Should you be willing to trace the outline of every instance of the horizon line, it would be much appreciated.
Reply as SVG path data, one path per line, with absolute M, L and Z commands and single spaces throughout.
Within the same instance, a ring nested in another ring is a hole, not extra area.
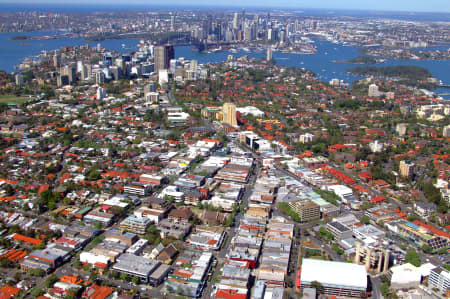
M 359 8 L 331 8 L 333 7 L 326 8 L 291 6 L 277 6 L 267 5 L 249 4 L 238 6 L 223 4 L 218 4 L 210 5 L 202 3 L 194 4 L 175 4 L 172 9 L 168 9 L 168 5 L 160 3 L 156 4 L 132 2 L 130 3 L 118 3 L 110 4 L 102 2 L 98 3 L 81 2 L 81 3 L 74 0 L 70 0 L 64 3 L 60 3 L 44 1 L 35 2 L 25 1 L 0 1 L 0 5 L 27 5 L 31 6 L 42 5 L 53 5 L 56 7 L 62 7 L 68 4 L 76 4 L 80 7 L 99 7 L 103 8 L 106 6 L 111 7 L 119 7 L 123 6 L 124 8 L 133 6 L 133 8 L 140 7 L 156 7 L 163 8 L 166 10 L 188 9 L 197 8 L 194 10 L 213 9 L 211 8 L 220 9 L 240 9 L 247 8 L 251 9 L 278 10 L 298 10 L 329 11 L 352 12 L 390 13 L 401 13 L 435 14 L 446 14 L 450 15 L 450 11 L 428 11 L 406 10 L 373 9 Z M 37 7 L 35 8 L 38 10 L 44 10 Z M 128 11 L 133 9 L 124 9 Z

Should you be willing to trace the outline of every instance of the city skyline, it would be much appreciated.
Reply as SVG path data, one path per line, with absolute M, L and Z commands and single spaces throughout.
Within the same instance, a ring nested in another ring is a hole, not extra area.
M 349 10 L 376 11 L 392 11 L 415 12 L 433 12 L 446 13 L 450 12 L 450 5 L 448 1 L 444 0 L 435 0 L 427 2 L 419 1 L 408 1 L 404 0 L 394 1 L 383 0 L 377 1 L 376 7 L 371 3 L 367 3 L 355 0 L 350 0 L 340 1 L 338 6 L 335 1 L 327 0 L 315 1 L 311 0 L 297 1 L 282 0 L 275 3 L 267 0 L 257 1 L 254 0 L 248 1 L 243 5 L 232 5 L 228 2 L 223 0 L 216 1 L 213 6 L 210 1 L 200 0 L 193 1 L 179 0 L 175 0 L 171 2 L 171 6 L 229 7 L 262 8 L 279 8 L 302 9 L 316 9 Z M 118 0 L 99 0 L 93 5 L 91 1 L 85 0 L 76 1 L 70 0 L 65 3 L 74 3 L 92 6 L 100 6 L 108 4 L 119 5 L 167 6 L 167 3 L 159 0 L 154 1 L 132 0 L 128 1 Z M 0 0 L 0 4 L 59 4 L 62 2 L 55 0 L 46 0 L 42 1 L 26 0 L 10 1 L 12 0 Z

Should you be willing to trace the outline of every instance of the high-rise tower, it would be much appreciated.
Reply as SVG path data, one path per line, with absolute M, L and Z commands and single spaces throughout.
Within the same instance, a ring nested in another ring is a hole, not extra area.
M 164 45 L 162 46 L 158 46 L 154 48 L 154 61 L 155 65 L 154 70 L 157 74 L 161 70 L 165 69 L 169 69 L 169 66 L 170 60 L 175 58 L 174 47 L 171 45 Z
M 236 111 L 236 107 L 234 104 L 230 103 L 225 103 L 223 106 L 222 110 L 223 114 L 223 122 L 228 124 L 232 126 L 237 126 Z

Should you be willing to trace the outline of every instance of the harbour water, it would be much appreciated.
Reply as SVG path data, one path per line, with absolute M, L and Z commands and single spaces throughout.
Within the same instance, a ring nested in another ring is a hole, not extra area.
M 305 68 L 313 71 L 320 80 L 327 81 L 336 78 L 350 83 L 362 77 L 350 74 L 344 71 L 356 65 L 352 64 L 332 62 L 338 60 L 347 60 L 361 55 L 357 47 L 340 45 L 321 40 L 316 40 L 317 53 L 311 55 L 274 52 L 273 57 L 279 65 Z M 10 73 L 16 71 L 14 67 L 22 62 L 26 57 L 37 56 L 43 51 L 55 50 L 63 47 L 88 44 L 93 47 L 99 42 L 87 42 L 82 38 L 64 38 L 16 41 L 9 38 L 20 35 L 33 36 L 55 35 L 63 33 L 58 31 L 41 31 L 39 32 L 15 33 L 0 33 L 0 69 Z M 175 49 L 176 58 L 183 57 L 187 59 L 196 59 L 200 63 L 216 63 L 225 61 L 230 54 L 236 57 L 247 55 L 251 58 L 265 58 L 265 52 L 248 52 L 241 49 L 234 53 L 227 51 L 219 51 L 211 53 L 200 53 L 192 50 L 191 46 L 180 46 Z M 429 70 L 433 76 L 440 80 L 446 85 L 450 85 L 450 60 L 432 61 L 405 61 L 389 59 L 378 66 L 413 65 L 421 66 Z M 120 52 L 130 52 L 136 50 L 138 39 L 121 39 L 119 40 L 108 40 L 100 42 L 103 48 Z M 448 94 L 450 90 L 445 88 L 439 88 L 434 91 L 438 94 Z M 450 95 L 447 95 L 443 98 L 450 99 Z

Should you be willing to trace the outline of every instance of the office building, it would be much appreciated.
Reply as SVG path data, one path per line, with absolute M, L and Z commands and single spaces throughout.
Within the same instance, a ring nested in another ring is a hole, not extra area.
M 230 103 L 225 103 L 223 106 L 222 110 L 223 114 L 223 120 L 222 118 L 223 123 L 225 123 L 235 127 L 237 126 L 236 111 L 236 107 L 234 104 Z
M 131 254 L 125 253 L 120 256 L 117 263 L 113 266 L 113 270 L 136 277 L 138 277 L 140 281 L 144 283 L 148 283 L 153 286 L 158 286 L 162 282 L 169 272 L 171 268 L 167 265 L 161 263 L 161 262 L 140 256 L 138 256 Z
M 157 74 L 160 70 L 169 69 L 170 60 L 175 58 L 174 47 L 171 45 L 166 45 L 162 46 L 156 46 L 154 49 L 154 62 L 155 64 L 154 69 Z
M 414 174 L 414 164 L 410 162 L 406 161 L 400 161 L 399 170 L 400 170 L 400 174 L 401 176 L 411 178 Z
M 267 61 L 271 61 L 272 59 L 272 49 L 273 48 L 269 47 L 267 49 L 267 55 L 266 59 Z
M 59 75 L 57 78 L 57 86 L 60 87 L 67 85 L 69 85 L 70 84 L 69 79 L 69 77 L 65 75 Z
M 61 57 L 59 55 L 55 54 L 53 57 L 53 65 L 55 68 L 59 68 L 61 64 Z
M 119 67 L 117 66 L 111 66 L 109 69 L 111 73 L 111 76 L 113 80 L 118 80 L 120 79 L 120 75 L 121 71 Z
M 320 206 L 308 199 L 300 199 L 300 200 L 289 202 L 289 205 L 293 211 L 294 211 L 300 216 L 301 222 L 306 222 L 319 219 L 320 217 Z
M 356 243 L 355 256 L 354 261 L 356 264 L 365 265 L 366 271 L 374 273 L 379 273 L 388 271 L 390 256 L 390 251 L 386 248 L 382 246 L 373 246 L 364 244 L 363 242 L 357 241 Z
M 445 269 L 442 267 L 438 267 L 431 270 L 428 282 L 431 287 L 434 288 L 438 289 L 441 293 L 447 293 L 450 289 L 450 272 Z
M 15 84 L 19 86 L 22 86 L 24 82 L 23 79 L 23 75 L 21 74 L 16 74 L 15 77 Z
M 235 12 L 234 14 L 233 21 L 233 28 L 234 30 L 238 30 L 240 26 L 239 19 L 239 13 Z
M 96 96 L 97 100 L 101 100 L 105 98 L 106 96 L 106 89 L 102 88 L 103 87 L 98 87 Z
M 145 84 L 144 87 L 144 94 L 146 94 L 152 92 L 157 92 L 156 88 L 156 84 L 152 83 L 148 83 L 150 84 Z
M 444 127 L 443 130 L 443 137 L 450 137 L 450 125 L 448 125 Z
M 111 229 L 107 231 L 104 233 L 106 239 L 111 239 L 115 241 L 116 240 L 120 242 L 129 246 L 132 246 L 138 239 L 137 235 L 133 233 L 127 232 L 120 230 L 115 229 Z
M 83 81 L 88 79 L 89 78 L 88 71 L 88 66 L 84 65 L 83 65 L 80 73 L 81 75 L 81 80 L 83 80 Z
M 101 71 L 97 71 L 95 74 L 95 78 L 96 84 L 100 85 L 101 84 L 105 83 L 105 74 Z
M 307 143 L 312 142 L 315 140 L 315 136 L 314 135 L 309 133 L 306 133 L 299 136 L 299 142 L 303 143 Z
M 372 84 L 369 86 L 368 95 L 370 97 L 376 97 L 380 96 L 380 94 L 378 86 L 376 84 Z
M 327 223 L 326 228 L 329 232 L 331 232 L 334 237 L 337 241 L 346 239 L 351 238 L 353 233 L 351 229 L 345 225 L 339 222 L 334 221 L 332 222 Z
M 134 182 L 130 184 L 125 186 L 124 188 L 124 192 L 130 194 L 131 194 L 142 196 L 147 196 L 151 191 L 151 185 L 149 184 L 138 182 Z
M 77 67 L 76 72 L 79 73 L 81 72 L 84 65 L 84 61 L 80 60 L 81 61 L 77 61 Z
M 145 217 L 138 217 L 134 215 L 131 215 L 126 218 L 120 223 L 120 228 L 124 230 L 132 232 L 140 235 L 145 234 L 146 230 L 149 226 L 151 224 L 151 220 L 149 218 Z
M 406 135 L 407 131 L 408 124 L 404 123 L 400 123 L 396 125 L 396 132 L 400 135 L 398 136 L 402 136 Z
M 69 66 L 64 66 L 66 67 L 62 68 L 61 73 L 62 76 L 67 76 L 69 80 L 69 84 L 73 83 L 76 79 L 76 75 L 75 70 L 73 67 Z

